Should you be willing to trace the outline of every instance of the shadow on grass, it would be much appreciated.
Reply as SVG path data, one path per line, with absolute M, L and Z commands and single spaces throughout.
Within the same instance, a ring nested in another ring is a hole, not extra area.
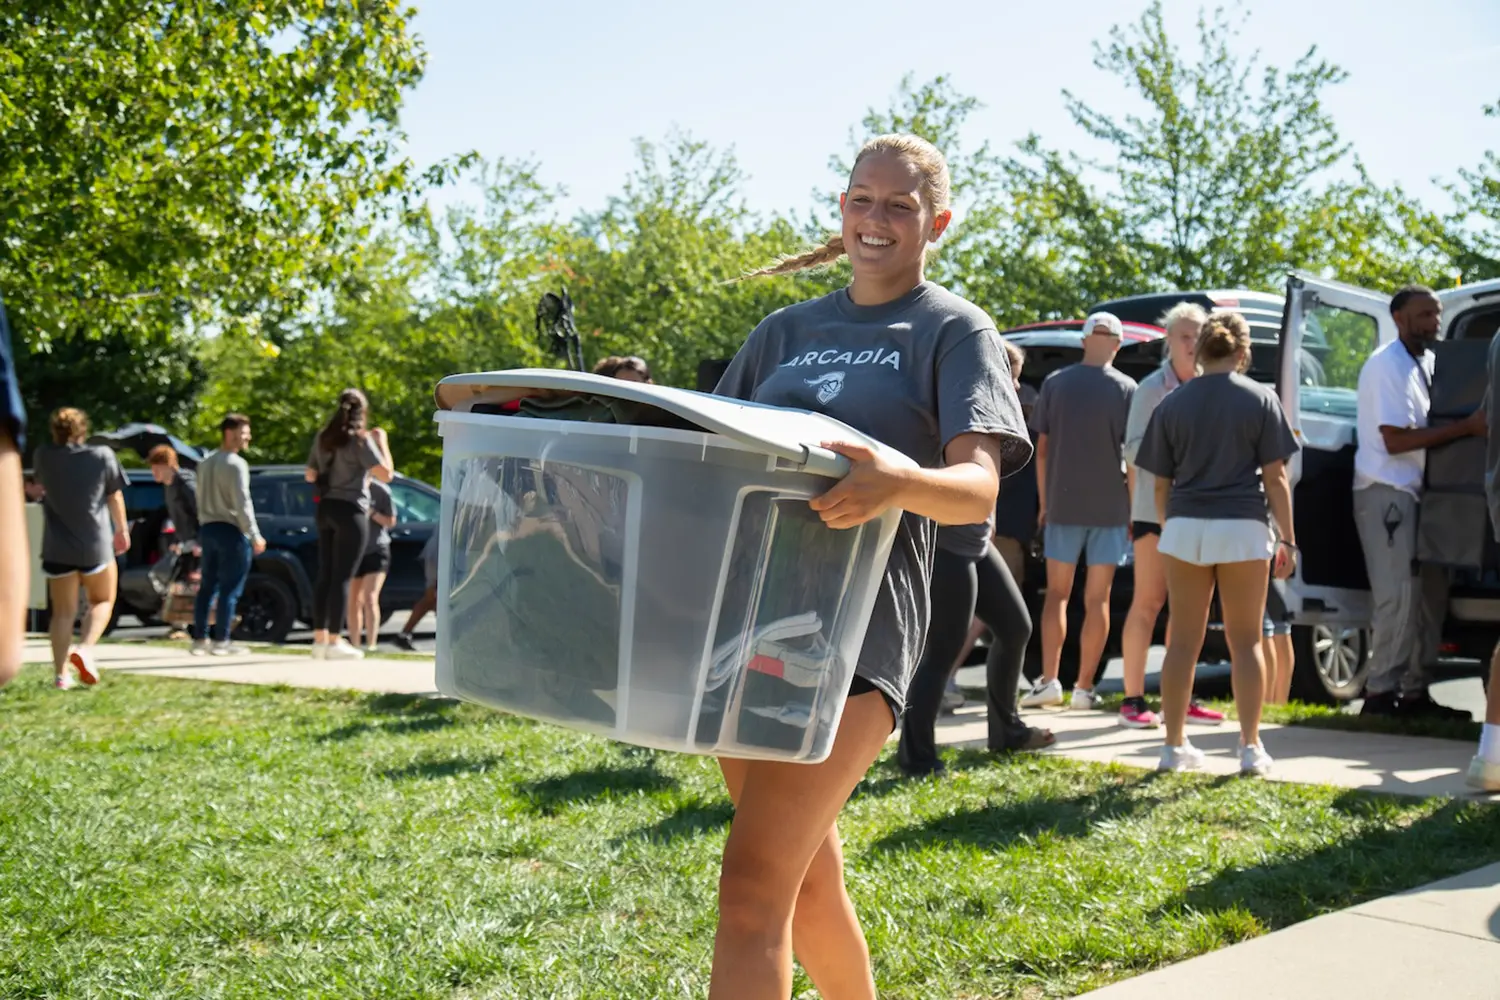
M 399 780 L 422 779 L 433 780 L 465 774 L 490 772 L 501 764 L 503 758 L 494 755 L 477 758 L 455 758 L 439 760 L 419 761 L 401 768 L 391 769 L 383 772 L 382 776 L 391 780 Z
M 713 801 L 696 801 L 682 805 L 670 815 L 655 823 L 641 827 L 612 841 L 613 846 L 640 840 L 656 843 L 671 843 L 680 840 L 693 838 L 727 826 L 732 819 L 734 811 L 731 802 L 726 798 Z
M 1500 860 L 1500 810 L 1483 804 L 1450 801 L 1432 814 L 1405 827 L 1369 830 L 1299 857 L 1292 857 L 1256 867 L 1229 869 L 1161 906 L 1159 915 L 1182 916 L 1195 912 L 1243 908 L 1270 930 L 1461 873 Z M 1335 800 L 1334 808 L 1347 815 L 1374 819 L 1380 810 L 1380 796 L 1351 791 Z
M 407 717 L 389 722 L 370 720 L 351 723 L 317 736 L 316 741 L 320 743 L 347 741 L 371 732 L 386 736 L 408 735 L 436 731 L 455 724 L 456 720 L 445 714 L 425 714 L 412 717 Z
M 675 779 L 658 771 L 653 762 L 625 767 L 598 767 L 554 777 L 521 783 L 516 786 L 516 791 L 528 800 L 540 814 L 549 815 L 570 804 L 623 794 L 663 791 L 675 788 L 679 785 Z
M 1010 847 L 1017 839 L 1049 833 L 1058 837 L 1077 838 L 1087 837 L 1098 823 L 1123 819 L 1160 806 L 1183 795 L 1200 793 L 1203 786 L 1185 785 L 1169 797 L 1150 794 L 1149 788 L 1160 776 L 1153 771 L 1118 780 L 1085 794 L 1064 798 L 1039 796 L 959 811 L 892 832 L 871 845 L 873 851 L 898 851 L 916 847 L 962 843 L 980 847 Z
M 384 693 L 370 696 L 362 700 L 362 708 L 370 713 L 407 715 L 443 713 L 450 710 L 459 703 L 451 699 L 399 693 Z

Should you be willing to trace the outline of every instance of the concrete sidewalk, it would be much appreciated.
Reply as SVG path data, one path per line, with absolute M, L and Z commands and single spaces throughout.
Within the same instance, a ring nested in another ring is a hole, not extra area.
M 1172 1000 L 1265 1000 L 1269 998 L 1321 998 L 1346 996 L 1369 1000 L 1404 1000 L 1431 997 L 1446 1000 L 1495 1000 L 1500 997 L 1500 868 L 1499 864 L 1297 924 L 1283 930 L 1127 980 L 1085 995 L 1090 1000 Z

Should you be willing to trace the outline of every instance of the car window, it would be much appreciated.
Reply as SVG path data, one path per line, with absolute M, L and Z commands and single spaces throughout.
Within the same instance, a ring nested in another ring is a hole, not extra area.
M 313 492 L 313 484 L 302 481 L 290 481 L 283 484 L 285 511 L 287 517 L 313 518 L 317 515 Z
M 398 523 L 436 523 L 441 519 L 441 497 L 400 481 L 389 484 Z
M 165 504 L 163 487 L 152 479 L 147 481 L 128 481 L 122 492 L 128 519 L 164 508 Z
M 1324 413 L 1353 419 L 1356 411 L 1358 380 L 1362 365 L 1380 344 L 1377 320 L 1365 314 L 1328 305 L 1320 305 L 1306 313 L 1298 360 L 1300 389 L 1299 406 L 1302 411 Z
M 252 506 L 258 516 L 275 516 L 281 514 L 280 491 L 280 484 L 260 478 L 252 477 L 249 489 Z

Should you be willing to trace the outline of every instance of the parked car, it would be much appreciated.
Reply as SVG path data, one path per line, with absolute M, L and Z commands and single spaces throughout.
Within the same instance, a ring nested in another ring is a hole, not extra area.
M 302 465 L 251 467 L 250 491 L 260 529 L 268 544 L 265 552 L 255 558 L 237 609 L 239 624 L 234 637 L 249 641 L 281 642 L 298 622 L 310 622 L 313 584 L 317 571 L 317 539 L 313 485 L 305 481 Z M 128 470 L 125 497 L 133 544 L 122 562 L 117 613 L 133 614 L 145 622 L 156 624 L 162 600 L 150 572 L 170 546 L 173 528 L 166 515 L 163 491 L 146 470 Z M 382 623 L 395 612 L 411 608 L 425 591 L 425 576 L 420 556 L 422 548 L 437 529 L 441 507 L 440 492 L 426 483 L 397 474 L 390 485 L 397 523 L 391 528 L 392 564 L 381 598 Z

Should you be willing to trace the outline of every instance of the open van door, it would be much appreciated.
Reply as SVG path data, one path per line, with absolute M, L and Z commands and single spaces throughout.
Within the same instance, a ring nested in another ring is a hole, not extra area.
M 1294 519 L 1301 555 L 1296 573 L 1287 583 L 1288 608 L 1293 617 L 1296 655 L 1292 694 L 1303 701 L 1350 700 L 1361 693 L 1370 643 L 1371 598 L 1362 549 L 1352 514 L 1358 378 L 1364 362 L 1376 348 L 1397 338 L 1388 295 L 1295 272 L 1289 276 L 1279 350 L 1278 393 L 1302 450 L 1289 464 Z

